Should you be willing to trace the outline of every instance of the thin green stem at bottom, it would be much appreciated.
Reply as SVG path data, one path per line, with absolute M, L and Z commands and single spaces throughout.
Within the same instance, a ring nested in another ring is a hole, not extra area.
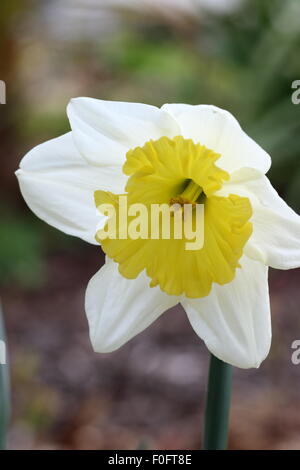
M 0 449 L 2 450 L 6 448 L 7 429 L 9 417 L 10 410 L 9 391 L 9 380 L 8 367 L 7 363 L 1 364 L 3 357 L 3 345 L 5 348 L 5 335 L 1 309 L 1 304 L 0 306 L 0 339 L 2 343 L 0 345 L 1 350 L 0 353 L 0 409 Z
M 206 450 L 223 450 L 227 448 L 228 434 L 228 428 L 230 409 L 232 382 L 232 366 L 216 358 L 215 356 L 211 355 L 209 369 L 208 383 L 206 401 L 203 449 Z

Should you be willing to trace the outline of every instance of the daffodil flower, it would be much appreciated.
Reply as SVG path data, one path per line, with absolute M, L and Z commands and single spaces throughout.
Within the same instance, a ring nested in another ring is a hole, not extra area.
M 279 196 L 265 175 L 271 164 L 270 156 L 242 130 L 235 118 L 228 112 L 213 106 L 203 105 L 167 104 L 160 108 L 142 104 L 103 101 L 87 98 L 76 98 L 67 106 L 71 132 L 36 147 L 22 159 L 17 175 L 23 196 L 31 210 L 43 220 L 66 233 L 79 237 L 91 243 L 101 243 L 106 256 L 106 263 L 89 282 L 86 293 L 86 309 L 93 348 L 98 352 L 110 352 L 120 347 L 151 324 L 165 311 L 176 304 L 181 303 L 195 331 L 215 356 L 230 364 L 243 368 L 258 367 L 270 351 L 271 325 L 268 286 L 268 266 L 280 269 L 300 267 L 300 218 Z M 126 194 L 130 203 L 154 204 L 159 203 L 169 204 L 201 201 L 204 205 L 205 232 L 203 246 L 198 250 L 188 251 L 183 249 L 184 240 L 116 239 L 101 239 L 99 230 L 107 225 L 107 218 L 95 208 L 108 199 L 117 207 L 117 196 Z

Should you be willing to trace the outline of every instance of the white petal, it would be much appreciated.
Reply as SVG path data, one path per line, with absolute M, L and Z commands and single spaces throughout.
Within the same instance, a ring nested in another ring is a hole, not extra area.
M 94 190 L 103 189 L 118 193 L 123 192 L 126 182 L 126 178 L 119 167 L 108 166 L 104 167 L 95 167 L 88 165 L 78 152 L 74 144 L 71 132 L 58 138 L 51 140 L 36 147 L 23 158 L 20 164 L 20 169 L 16 172 L 23 197 L 32 211 L 43 220 L 64 232 L 68 234 L 77 236 L 91 243 L 95 243 L 95 234 L 98 226 L 103 218 L 95 208 L 94 197 Z
M 258 367 L 268 354 L 271 341 L 271 329 L 270 310 L 267 278 L 268 274 L 267 269 L 262 263 L 244 257 L 241 262 L 242 268 L 238 269 L 235 279 L 229 284 L 222 286 L 215 284 L 209 296 L 199 299 L 184 299 L 182 303 L 188 315 L 190 321 L 195 331 L 205 342 L 209 350 L 218 358 L 237 367 L 244 368 Z
M 173 137 L 179 133 L 178 126 L 172 117 L 167 113 L 158 108 L 146 104 L 105 101 L 89 98 L 77 98 L 72 99 L 68 107 L 68 115 L 73 132 L 76 145 L 84 157 L 95 164 L 110 164 L 113 162 L 121 164 L 125 161 L 126 152 L 131 148 L 142 145 L 147 141 L 151 139 L 157 139 L 163 136 Z
M 288 269 L 300 267 L 300 216 L 290 208 L 278 194 L 266 176 L 255 170 L 243 168 L 245 169 L 233 173 L 229 182 L 225 184 L 222 189 L 217 193 L 220 195 L 227 195 L 231 193 L 245 196 L 250 198 L 253 210 L 253 214 L 251 221 L 253 224 L 253 233 L 248 242 L 245 248 L 245 253 L 249 256 L 277 269 Z
M 110 352 L 118 348 L 142 331 L 158 318 L 163 312 L 178 303 L 178 299 L 173 296 L 169 296 L 161 291 L 158 287 L 152 288 L 149 287 L 149 280 L 143 272 L 137 279 L 129 280 L 121 276 L 118 270 L 118 265 L 108 258 L 106 264 L 98 271 L 90 281 L 87 288 L 85 306 L 89 324 L 90 336 L 93 347 L 96 352 Z
M 228 112 L 215 106 L 205 105 L 166 104 L 161 109 L 168 111 L 176 120 L 180 127 L 182 135 L 186 138 L 190 138 L 221 154 L 221 158 L 217 161 L 217 165 L 230 172 L 243 167 L 250 167 L 255 168 L 266 174 L 271 164 L 270 156 L 253 140 L 243 131 L 235 118 Z

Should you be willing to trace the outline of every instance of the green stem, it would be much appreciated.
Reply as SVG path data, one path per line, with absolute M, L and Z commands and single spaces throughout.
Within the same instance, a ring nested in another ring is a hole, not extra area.
M 9 378 L 8 367 L 7 363 L 3 364 L 0 361 L 0 449 L 6 449 L 6 441 L 7 429 L 10 411 L 9 394 Z M 3 359 L 1 353 L 3 352 L 3 347 L 5 344 L 5 334 L 3 321 L 2 317 L 1 306 L 0 307 L 0 340 L 1 342 L 0 347 L 2 351 L 0 351 L 0 360 Z
M 205 415 L 205 421 L 203 447 L 204 450 L 223 450 L 227 448 L 228 434 L 228 427 L 230 408 L 232 381 L 232 366 L 216 358 L 215 356 L 211 355 L 209 370 Z

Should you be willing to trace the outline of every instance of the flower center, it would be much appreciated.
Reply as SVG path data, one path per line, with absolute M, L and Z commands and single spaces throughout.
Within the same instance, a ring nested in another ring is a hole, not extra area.
M 232 194 L 227 197 L 218 196 L 217 192 L 230 176 L 214 164 L 220 156 L 214 151 L 181 136 L 171 138 L 163 137 L 155 141 L 146 142 L 144 146 L 128 150 L 123 168 L 124 173 L 129 176 L 126 188 L 126 194 L 129 211 L 125 221 L 119 217 L 122 211 L 118 196 L 104 191 L 95 191 L 95 202 L 97 207 L 108 202 L 113 204 L 118 217 L 117 235 L 115 239 L 103 237 L 103 231 L 97 232 L 96 237 L 107 255 L 119 263 L 119 271 L 125 277 L 131 279 L 136 278 L 143 269 L 151 279 L 150 286 L 159 285 L 162 290 L 171 295 L 183 295 L 194 298 L 202 297 L 208 295 L 213 283 L 224 284 L 233 280 L 245 245 L 252 232 L 252 225 L 249 221 L 252 214 L 251 204 L 247 198 Z M 174 230 L 170 230 L 170 237 L 165 239 L 161 233 L 162 223 L 161 219 L 156 220 L 159 234 L 157 238 L 146 237 L 134 238 L 119 236 L 124 227 L 124 223 L 129 224 L 133 219 L 133 208 L 138 204 L 142 204 L 147 210 L 147 223 L 151 224 L 152 219 L 150 213 L 153 206 L 162 205 L 175 208 L 181 205 L 182 213 L 187 204 L 191 204 L 193 208 L 190 218 L 182 217 L 184 225 L 191 221 L 195 227 L 197 204 L 204 204 L 204 243 L 199 249 L 188 251 L 186 247 L 187 237 L 184 230 L 181 238 L 176 237 Z
M 201 194 L 203 194 L 203 190 L 198 184 L 191 180 L 187 183 L 186 187 L 181 194 L 177 196 L 170 199 L 170 204 L 171 206 L 177 204 L 183 206 L 186 204 L 190 204 L 195 205 Z

